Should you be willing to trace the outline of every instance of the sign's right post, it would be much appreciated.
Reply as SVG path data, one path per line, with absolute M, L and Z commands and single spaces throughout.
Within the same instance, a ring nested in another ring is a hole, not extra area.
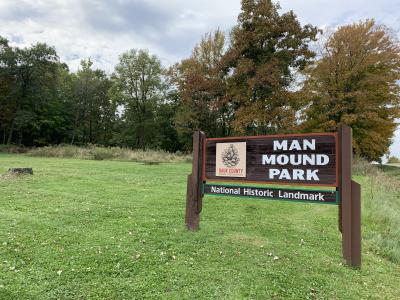
M 352 144 L 352 129 L 346 125 L 340 125 L 338 130 L 339 154 L 339 192 L 340 196 L 339 213 L 339 228 L 342 233 L 342 254 L 347 264 L 357 268 L 361 267 L 361 192 L 360 185 L 352 180 L 352 159 L 353 155 Z

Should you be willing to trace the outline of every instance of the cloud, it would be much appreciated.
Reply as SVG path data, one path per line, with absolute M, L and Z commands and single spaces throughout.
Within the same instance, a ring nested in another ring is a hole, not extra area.
M 111 72 L 118 59 L 119 54 L 131 48 L 146 48 L 160 57 L 165 64 L 171 64 L 180 59 L 189 55 L 194 46 L 205 33 L 219 28 L 227 32 L 235 23 L 240 10 L 240 0 L 213 0 L 86 0 L 0 0 L 0 34 L 8 38 L 14 45 L 27 46 L 36 42 L 45 42 L 55 46 L 62 60 L 66 61 L 74 71 L 78 66 L 80 58 L 91 57 L 97 67 L 101 67 Z M 281 0 L 282 11 L 293 9 L 303 23 L 309 23 L 319 26 L 334 26 L 367 18 L 374 18 L 398 30 L 400 22 L 400 0 L 367 1 L 359 0 L 338 0 L 334 1 L 318 0 L 297 1 L 293 0 Z
M 125 32 L 136 31 L 145 36 L 151 36 L 151 32 L 161 32 L 170 26 L 174 18 L 174 13 L 170 10 L 166 10 L 159 7 L 148 2 L 138 1 L 100 1 L 92 0 L 90 1 L 84 1 L 81 6 L 82 11 L 83 11 L 86 24 L 92 27 L 93 30 L 97 30 L 109 32 Z
M 280 3 L 284 10 L 293 10 L 302 22 L 311 23 L 318 26 L 328 25 L 333 27 L 339 25 L 354 22 L 368 18 L 373 18 L 380 22 L 399 30 L 399 23 L 400 17 L 399 13 L 400 9 L 400 1 L 396 0 L 383 0 L 379 1 L 367 0 L 354 0 L 350 1 L 346 0 L 337 0 L 333 1 L 323 0 L 309 0 L 305 1 L 285 0 L 281 0 Z
M 10 1 L 5 1 L 0 4 L 0 17 L 4 23 L 4 21 L 20 21 L 29 18 L 38 18 L 42 17 L 42 13 L 39 6 L 34 5 L 34 3 L 30 1 L 23 1 L 25 0 L 18 2 L 18 6 L 17 4 Z
M 84 1 L 76 0 L 25 0 L 21 1 L 7 0 L 0 0 L 0 35 L 7 37 L 14 45 L 27 46 L 37 42 L 44 42 L 55 46 L 62 60 L 67 62 L 72 70 L 77 70 L 80 58 L 91 57 L 96 66 L 111 72 L 121 53 L 132 48 L 148 48 L 150 52 L 158 55 L 165 64 L 171 64 L 184 57 L 188 56 L 202 35 L 209 31 L 219 28 L 227 31 L 234 25 L 240 6 L 239 1 L 224 0 L 220 1 L 189 1 L 179 0 L 161 1 L 149 0 L 145 1 L 133 0 L 88 0 Z

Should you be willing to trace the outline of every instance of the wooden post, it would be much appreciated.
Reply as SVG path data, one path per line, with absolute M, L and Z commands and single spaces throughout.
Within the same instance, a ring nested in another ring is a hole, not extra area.
M 186 227 L 190 230 L 194 231 L 199 229 L 200 214 L 202 207 L 202 184 L 203 162 L 203 150 L 205 139 L 205 134 L 200 131 L 196 131 L 193 136 L 193 152 L 192 169 L 192 173 L 188 176 L 187 183 L 186 207 L 185 220 Z
M 361 213 L 361 186 L 356 181 L 352 181 L 351 191 L 352 203 L 352 234 L 351 232 L 352 240 L 352 266 L 357 267 L 361 267 Z
M 352 129 L 348 126 L 344 125 L 340 125 L 338 130 L 339 144 L 339 172 L 340 176 L 339 185 L 339 193 L 340 197 L 339 210 L 339 228 L 342 233 L 342 251 L 343 257 L 348 265 L 355 267 L 361 267 L 361 221 L 360 186 L 356 182 L 352 181 Z

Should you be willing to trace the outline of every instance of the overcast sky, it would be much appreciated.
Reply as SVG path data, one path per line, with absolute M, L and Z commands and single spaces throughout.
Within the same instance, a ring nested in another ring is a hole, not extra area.
M 28 46 L 37 42 L 45 42 L 55 47 L 62 61 L 66 62 L 75 71 L 81 58 L 91 57 L 96 66 L 111 72 L 118 59 L 118 55 L 131 48 L 148 48 L 151 53 L 157 54 L 165 65 L 169 65 L 188 55 L 204 33 L 219 28 L 227 32 L 235 23 L 240 9 L 240 0 L 41 0 L 0 0 L 0 35 L 9 39 L 13 45 Z M 373 18 L 400 32 L 400 0 L 281 0 L 282 11 L 293 10 L 303 24 L 308 23 L 322 27 L 332 27 L 366 18 Z M 400 128 L 396 133 L 395 143 L 391 146 L 391 151 L 400 157 Z

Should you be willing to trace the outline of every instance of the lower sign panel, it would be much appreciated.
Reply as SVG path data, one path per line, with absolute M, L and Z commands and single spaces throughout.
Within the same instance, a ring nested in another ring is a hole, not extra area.
M 257 187 L 235 186 L 230 186 L 211 184 L 206 184 L 203 186 L 205 194 L 221 195 L 226 196 L 234 196 L 249 197 L 260 198 L 268 200 L 281 200 L 305 202 L 336 204 L 338 203 L 337 192 L 335 191 L 308 190 L 294 189 L 267 188 Z

